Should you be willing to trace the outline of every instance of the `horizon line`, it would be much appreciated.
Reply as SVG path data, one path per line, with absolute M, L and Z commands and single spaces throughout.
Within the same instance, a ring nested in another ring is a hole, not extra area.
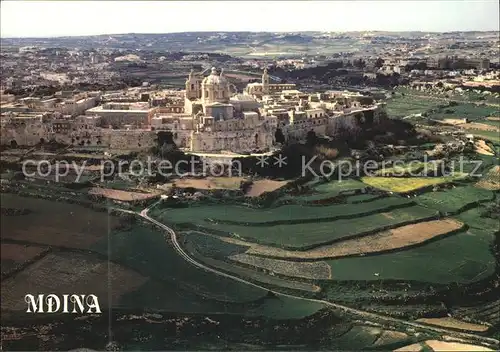
M 416 33 L 437 34 L 460 33 L 498 33 L 498 30 L 494 29 L 488 30 L 460 30 L 438 31 L 412 30 L 381 30 L 374 29 L 370 30 L 350 30 L 348 31 L 332 30 L 321 31 L 315 30 L 279 31 L 281 30 L 271 31 L 259 31 L 243 30 L 239 31 L 229 30 L 209 30 L 187 31 L 159 32 L 129 32 L 111 33 L 91 34 L 87 34 L 40 36 L 0 36 L 0 39 L 50 39 L 67 38 L 90 37 L 121 35 L 150 35 L 173 34 L 184 34 L 207 33 L 260 33 L 264 34 L 281 33 L 331 33 L 339 34 L 348 33 L 373 32 L 376 33 Z

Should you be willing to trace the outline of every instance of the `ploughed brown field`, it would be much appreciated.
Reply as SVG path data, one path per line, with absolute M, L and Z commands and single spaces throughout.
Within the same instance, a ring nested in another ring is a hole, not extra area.
M 246 194 L 247 196 L 254 197 L 260 196 L 262 194 L 267 192 L 271 192 L 278 189 L 289 183 L 286 181 L 264 180 L 258 180 L 253 182 L 248 191 Z
M 119 223 L 119 217 L 110 215 L 106 212 L 99 212 L 83 206 L 42 199 L 22 197 L 14 194 L 0 194 L 2 206 L 15 209 L 27 209 L 31 212 L 25 215 L 9 216 L 3 216 L 0 225 L 2 239 L 10 239 L 29 242 L 36 244 L 59 246 L 86 249 L 101 239 L 106 237 Z
M 292 251 L 261 245 L 254 244 L 230 238 L 219 238 L 224 241 L 252 247 L 246 253 L 280 258 L 317 259 L 333 258 L 395 250 L 419 244 L 459 229 L 463 227 L 463 223 L 453 219 L 443 219 L 423 222 L 399 227 L 386 231 L 382 231 L 375 234 L 354 239 L 342 241 L 334 244 L 322 246 L 306 251 Z
M 500 166 L 496 164 L 489 172 L 488 170 L 488 174 L 476 183 L 476 186 L 482 188 L 490 190 L 500 190 Z
M 475 142 L 475 146 L 476 152 L 477 152 L 484 155 L 494 155 L 494 153 L 488 145 L 483 140 L 479 140 Z
M 449 317 L 444 317 L 442 318 L 423 318 L 415 320 L 418 322 L 434 325 L 446 328 L 450 328 L 468 331 L 480 332 L 484 332 L 488 330 L 489 326 L 470 323 Z
M 179 179 L 174 182 L 175 186 L 181 188 L 192 188 L 204 190 L 217 189 L 231 189 L 235 190 L 240 188 L 240 183 L 245 179 L 241 177 L 208 177 L 201 179 L 193 179 L 185 178 Z
M 467 127 L 468 129 L 472 129 L 488 131 L 499 131 L 499 129 L 498 127 L 486 124 L 473 122 L 469 122 L 471 123 L 464 124 L 460 127 Z
M 94 187 L 90 189 L 88 193 L 94 195 L 101 195 L 107 198 L 120 201 L 126 201 L 124 202 L 130 201 L 143 200 L 152 198 L 157 197 L 160 193 L 143 193 L 119 190 L 104 188 Z
M 122 267 L 116 264 L 105 261 L 79 253 L 51 253 L 28 267 L 14 277 L 3 280 L 1 284 L 2 297 L 1 304 L 2 310 L 26 310 L 27 306 L 24 298 L 27 293 L 37 294 L 42 293 L 52 293 L 60 295 L 76 292 L 87 295 L 92 294 L 97 295 L 101 310 L 107 306 L 119 307 L 121 296 L 136 289 L 145 283 L 147 279 L 134 271 Z
M 31 260 L 32 260 L 43 252 L 47 250 L 47 247 L 41 247 L 25 245 L 16 244 L 2 243 L 0 247 L 1 249 L 1 253 L 0 257 L 1 261 L 1 274 L 7 274 L 18 267 Z
M 428 346 L 434 351 L 465 351 L 469 352 L 478 351 L 494 351 L 494 350 L 483 346 L 467 344 L 455 342 L 448 342 L 436 340 L 428 340 L 424 342 Z

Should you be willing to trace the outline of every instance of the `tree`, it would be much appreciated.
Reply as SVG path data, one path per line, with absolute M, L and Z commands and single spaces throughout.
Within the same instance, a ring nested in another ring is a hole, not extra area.
M 381 58 L 377 58 L 374 64 L 375 67 L 378 68 L 382 67 L 384 62 L 385 61 Z

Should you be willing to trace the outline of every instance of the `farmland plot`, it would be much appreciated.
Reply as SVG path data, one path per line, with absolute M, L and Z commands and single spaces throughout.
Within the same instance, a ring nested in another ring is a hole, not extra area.
M 484 201 L 493 200 L 494 195 L 493 192 L 475 187 L 469 186 L 464 187 L 458 187 L 447 190 L 435 192 L 430 192 L 420 195 L 416 199 L 417 202 L 424 206 L 441 211 L 448 212 L 456 212 L 468 206 L 476 204 Z
M 168 242 L 168 238 L 160 231 L 156 231 L 146 227 L 135 226 L 131 230 L 112 233 L 109 238 L 111 249 L 111 260 L 124 264 L 142 274 L 151 278 L 168 282 L 193 290 L 198 294 L 213 299 L 231 302 L 246 302 L 255 300 L 265 296 L 266 291 L 243 284 L 227 278 L 208 273 L 189 264 L 176 252 Z M 93 249 L 107 255 L 108 251 L 108 238 L 96 244 Z
M 26 263 L 38 257 L 49 249 L 45 247 L 26 246 L 24 245 L 3 243 L 1 245 L 1 271 L 2 275 L 5 275 Z
M 286 260 L 281 260 L 266 258 L 245 254 L 235 254 L 228 258 L 236 262 L 245 264 L 271 271 L 277 274 L 293 277 L 297 277 L 309 279 L 331 279 L 331 274 L 330 267 L 327 263 L 318 261 L 310 263 L 288 261 Z
M 117 190 L 111 189 L 94 187 L 89 190 L 89 194 L 94 195 L 100 195 L 107 198 L 114 200 L 130 202 L 128 201 L 136 201 L 150 199 L 159 196 L 159 193 L 143 193 L 128 191 Z
M 402 208 L 412 205 L 412 201 L 405 198 L 395 197 L 380 199 L 371 202 L 352 205 L 336 205 L 317 207 L 294 205 L 285 205 L 269 209 L 255 209 L 242 206 L 230 205 L 219 205 L 165 209 L 158 211 L 156 217 L 167 223 L 177 223 L 190 222 L 199 224 L 203 226 L 206 223 L 225 223 L 233 225 L 239 225 L 262 226 L 292 223 L 310 222 L 323 219 L 328 220 L 333 220 L 337 218 L 346 218 L 381 212 L 401 207 Z
M 414 191 L 424 187 L 450 182 L 465 177 L 467 174 L 459 174 L 459 175 L 439 177 L 410 177 L 406 178 L 400 177 L 363 177 L 362 181 L 369 185 L 383 190 L 401 193 Z
M 481 180 L 476 183 L 476 186 L 484 189 L 491 190 L 500 190 L 500 165 L 495 165 L 497 166 L 492 167 L 488 172 Z
M 119 218 L 78 205 L 59 202 L 42 199 L 22 197 L 14 194 L 0 194 L 2 206 L 17 209 L 27 209 L 31 211 L 27 214 L 20 216 L 2 216 L 1 227 L 2 238 L 27 241 L 49 245 L 63 246 L 75 248 L 88 248 L 101 239 L 105 239 L 109 229 L 115 228 L 119 223 Z
M 224 233 L 235 238 L 256 242 L 260 244 L 275 246 L 292 250 L 304 250 L 343 239 L 359 236 L 409 223 L 417 222 L 425 219 L 429 219 L 435 216 L 435 211 L 418 206 L 411 206 L 405 208 L 349 219 L 344 219 L 333 221 L 287 225 L 263 226 L 248 226 L 208 223 L 203 224 L 199 229 L 209 231 L 214 230 L 222 234 Z
M 333 244 L 318 247 L 305 251 L 289 251 L 281 249 L 259 245 L 260 246 L 253 246 L 246 252 L 249 254 L 255 254 L 273 257 L 284 258 L 306 259 L 311 260 L 369 254 L 395 250 L 422 244 L 431 240 L 458 230 L 464 227 L 462 223 L 453 219 L 446 219 L 442 220 L 435 220 L 398 227 L 371 235 L 339 242 Z
M 469 229 L 437 241 L 403 251 L 367 257 L 356 257 L 332 260 L 328 261 L 332 268 L 332 277 L 337 280 L 411 280 L 433 283 L 470 283 L 486 278 L 493 274 L 495 270 L 495 259 L 490 249 L 494 236 L 490 233 L 474 229 Z
M 60 253 L 56 254 L 49 254 L 13 277 L 1 282 L 2 294 L 2 309 L 19 310 L 26 310 L 26 304 L 24 299 L 19 299 L 29 292 L 48 292 L 60 295 L 70 292 L 92 293 L 98 297 L 101 308 L 111 306 L 120 307 L 120 299 L 122 295 L 135 289 L 145 282 L 146 278 L 133 271 L 112 263 L 81 254 L 73 253 Z
M 481 332 L 486 332 L 489 328 L 488 326 L 484 325 L 475 324 L 462 321 L 449 317 L 445 317 L 443 318 L 422 318 L 415 320 L 418 322 L 442 327 L 455 329 L 468 331 Z
M 352 179 L 349 179 L 340 181 L 334 180 L 327 183 L 319 184 L 312 189 L 317 192 L 323 193 L 327 193 L 332 195 L 336 193 L 337 194 L 342 192 L 356 190 L 366 188 L 366 185 L 359 181 Z

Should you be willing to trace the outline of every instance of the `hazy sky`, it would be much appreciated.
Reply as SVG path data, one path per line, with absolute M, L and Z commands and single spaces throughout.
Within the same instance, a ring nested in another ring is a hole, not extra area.
M 407 0 L 369 1 L 217 1 L 151 1 L 22 1 L 1 1 L 1 37 L 31 37 L 132 33 L 158 33 L 192 31 L 344 31 L 371 30 L 402 31 L 444 31 L 499 30 L 499 0 L 427 0 L 411 1 Z

